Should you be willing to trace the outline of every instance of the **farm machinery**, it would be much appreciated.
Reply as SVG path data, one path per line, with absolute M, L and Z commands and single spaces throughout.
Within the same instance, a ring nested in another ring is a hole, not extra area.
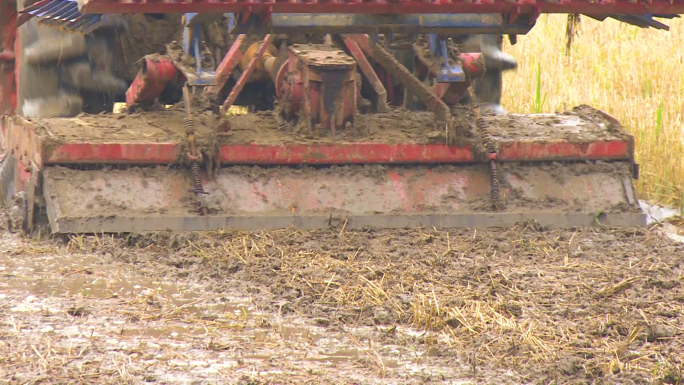
M 543 0 L 269 0 L 178 0 L 42 0 L 31 3 L 0 0 L 2 31 L 0 106 L 3 110 L 0 177 L 2 203 L 10 207 L 16 227 L 30 228 L 45 214 L 54 233 L 205 230 L 224 229 L 317 228 L 330 226 L 395 228 L 419 226 L 454 227 L 500 227 L 531 220 L 545 226 L 645 225 L 631 180 L 638 177 L 633 138 L 610 115 L 584 105 L 566 113 L 526 115 L 506 113 L 500 105 L 502 72 L 516 68 L 515 60 L 501 51 L 501 39 L 527 33 L 541 13 L 579 13 L 598 19 L 613 18 L 642 27 L 668 28 L 654 18 L 673 17 L 684 8 L 683 0 Z M 111 113 L 114 102 L 127 103 L 124 112 Z

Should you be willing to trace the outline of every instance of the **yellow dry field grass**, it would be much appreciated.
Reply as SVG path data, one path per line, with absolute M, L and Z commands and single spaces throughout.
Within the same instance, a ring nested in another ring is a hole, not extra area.
M 641 197 L 684 209 L 684 135 L 682 112 L 684 105 L 684 20 L 665 20 L 672 27 L 669 32 L 650 29 L 643 29 L 611 20 L 599 22 L 583 16 L 569 54 L 566 49 L 566 15 L 542 15 L 529 35 L 519 37 L 516 45 L 510 46 L 506 38 L 504 50 L 518 59 L 519 67 L 516 71 L 509 71 L 504 78 L 503 104 L 510 112 L 523 113 L 564 111 L 581 104 L 587 104 L 602 110 L 619 119 L 628 131 L 634 135 L 636 143 L 636 158 L 641 167 L 641 174 L 637 186 Z

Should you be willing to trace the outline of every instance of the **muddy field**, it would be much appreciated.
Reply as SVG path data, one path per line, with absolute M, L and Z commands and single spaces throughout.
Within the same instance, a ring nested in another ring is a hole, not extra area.
M 220 117 L 205 108 L 210 104 L 205 98 L 193 98 L 193 119 L 199 142 L 209 149 L 213 146 L 224 144 L 260 144 L 264 145 L 299 144 L 327 144 L 345 142 L 391 143 L 444 143 L 445 137 L 444 128 L 436 126 L 432 112 L 413 111 L 397 108 L 384 113 L 357 114 L 354 122 L 332 136 L 330 131 L 319 126 L 310 127 L 303 121 L 286 120 L 279 112 L 268 111 L 228 117 Z M 51 145 L 74 142 L 183 142 L 186 135 L 184 123 L 185 113 L 183 102 L 168 110 L 162 109 L 152 111 L 132 110 L 124 114 L 102 114 L 96 115 L 82 114 L 73 118 L 47 118 L 31 120 L 41 140 Z M 523 140 L 533 140 L 537 142 L 566 140 L 575 143 L 592 143 L 599 140 L 631 140 L 619 123 L 612 121 L 600 112 L 587 106 L 580 106 L 565 113 L 532 116 L 518 115 L 484 116 L 487 129 L 501 144 Z M 469 110 L 462 108 L 453 108 L 451 126 L 459 135 L 458 140 L 466 144 L 473 142 L 480 143 L 480 138 L 472 131 L 474 127 Z
M 658 229 L 589 229 L 547 230 L 524 224 L 505 230 L 451 230 L 423 229 L 391 231 L 332 229 L 314 231 L 234 232 L 108 237 L 77 236 L 61 239 L 39 240 L 2 232 L 0 254 L 0 380 L 10 383 L 118 382 L 183 383 L 512 383 L 566 384 L 571 383 L 681 383 L 684 346 L 684 246 L 662 235 Z

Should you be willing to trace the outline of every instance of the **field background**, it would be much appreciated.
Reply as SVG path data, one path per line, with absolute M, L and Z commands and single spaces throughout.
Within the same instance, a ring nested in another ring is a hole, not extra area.
M 579 104 L 587 104 L 604 111 L 620 120 L 627 130 L 635 136 L 637 161 L 641 166 L 641 175 L 637 185 L 641 198 L 677 207 L 684 212 L 684 134 L 682 114 L 684 102 L 684 23 L 681 19 L 663 21 L 671 27 L 670 32 L 651 29 L 643 29 L 612 20 L 600 22 L 582 16 L 570 52 L 566 47 L 567 15 L 541 15 L 536 25 L 527 36 L 518 36 L 518 43 L 512 47 L 504 38 L 504 51 L 513 55 L 519 62 L 518 71 L 509 71 L 504 77 L 503 104 L 509 112 L 521 113 L 566 111 Z

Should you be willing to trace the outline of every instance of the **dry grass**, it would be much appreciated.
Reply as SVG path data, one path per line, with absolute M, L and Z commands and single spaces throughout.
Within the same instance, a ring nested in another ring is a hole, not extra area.
M 684 44 L 684 20 L 666 21 L 671 27 L 670 32 L 642 29 L 610 20 L 599 22 L 583 17 L 570 52 L 566 56 L 566 15 L 541 16 L 537 24 L 528 36 L 519 36 L 516 46 L 506 46 L 505 50 L 519 60 L 519 70 L 509 72 L 504 79 L 504 106 L 511 112 L 523 113 L 564 111 L 581 104 L 587 104 L 607 112 L 621 121 L 636 138 L 636 157 L 642 168 L 638 187 L 641 197 L 684 208 L 684 136 L 682 110 L 684 106 L 684 52 L 681 48 Z

